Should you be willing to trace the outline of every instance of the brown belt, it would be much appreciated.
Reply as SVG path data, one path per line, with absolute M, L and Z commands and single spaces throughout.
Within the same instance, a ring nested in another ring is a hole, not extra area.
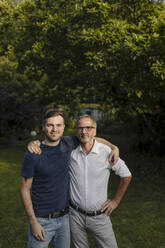
M 49 214 L 45 216 L 38 216 L 36 217 L 43 218 L 49 218 L 47 219 L 52 218 L 56 218 L 66 215 L 69 211 L 69 207 L 66 208 L 61 211 L 55 212 L 51 214 Z

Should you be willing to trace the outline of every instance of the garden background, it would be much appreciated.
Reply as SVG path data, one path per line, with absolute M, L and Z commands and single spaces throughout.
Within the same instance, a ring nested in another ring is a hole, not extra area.
M 76 0 L 72 1 L 56 0 L 32 0 L 20 1 L 0 0 L 0 125 L 0 248 L 22 248 L 26 247 L 26 236 L 27 220 L 21 203 L 19 190 L 20 182 L 20 170 L 23 157 L 28 141 L 32 139 L 30 132 L 34 129 L 37 133 L 36 138 L 42 139 L 40 122 L 43 111 L 49 107 L 55 107 L 65 112 L 67 125 L 66 134 L 74 134 L 76 114 L 85 106 L 97 106 L 103 114 L 99 127 L 98 136 L 106 138 L 120 147 L 120 155 L 126 162 L 133 174 L 133 178 L 126 195 L 118 208 L 111 216 L 120 248 L 165 248 L 164 227 L 165 220 L 164 207 L 165 137 L 164 127 L 165 121 L 165 5 L 163 1 L 139 0 L 116 0 Z M 110 196 L 115 190 L 118 181 L 113 175 L 110 184 Z M 90 238 L 91 247 L 95 247 L 94 241 Z

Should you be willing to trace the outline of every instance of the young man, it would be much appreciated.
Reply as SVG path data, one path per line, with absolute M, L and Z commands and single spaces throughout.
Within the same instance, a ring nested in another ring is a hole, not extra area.
M 28 248 L 47 248 L 51 241 L 53 248 L 70 248 L 70 236 L 68 212 L 69 203 L 68 200 L 68 182 L 69 172 L 68 174 L 69 167 L 70 155 L 73 149 L 77 147 L 79 143 L 77 137 L 66 136 L 62 136 L 65 128 L 64 117 L 62 113 L 55 110 L 50 110 L 44 115 L 43 124 L 43 129 L 45 136 L 45 138 L 41 145 L 42 154 L 33 154 L 27 151 L 25 155 L 22 168 L 21 189 L 21 194 L 24 206 L 29 219 Z
M 111 149 L 105 145 L 97 142 L 94 138 L 96 134 L 96 122 L 89 116 L 81 116 L 77 123 L 77 135 L 80 141 L 80 145 L 71 153 L 70 168 L 70 203 L 71 207 L 69 212 L 70 216 L 70 224 L 73 246 L 75 248 L 89 248 L 87 232 L 90 231 L 93 235 L 97 243 L 99 248 L 117 248 L 117 244 L 109 216 L 112 212 L 119 204 L 131 180 L 131 174 L 123 160 L 119 159 L 116 165 L 111 166 L 108 159 Z M 107 189 L 111 169 L 120 177 L 120 184 L 113 199 L 107 199 Z

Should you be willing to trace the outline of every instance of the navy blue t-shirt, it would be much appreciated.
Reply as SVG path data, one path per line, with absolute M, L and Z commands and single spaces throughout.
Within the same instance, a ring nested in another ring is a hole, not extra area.
M 68 179 L 69 175 L 68 171 L 69 169 L 70 155 L 73 149 L 75 149 L 79 143 L 77 136 L 63 136 L 57 146 L 49 146 L 42 144 L 40 146 L 42 151 L 41 155 L 33 154 L 28 151 L 26 153 L 23 162 L 22 171 L 21 175 L 26 178 L 30 178 L 33 177 L 32 188 L 32 202 L 34 211 L 36 216 L 44 216 L 63 209 L 68 206 Z

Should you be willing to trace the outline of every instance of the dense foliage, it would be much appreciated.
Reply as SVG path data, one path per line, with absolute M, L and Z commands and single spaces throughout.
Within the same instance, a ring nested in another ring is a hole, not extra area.
M 139 0 L 114 1 L 110 0 L 79 0 L 73 1 L 35 0 L 17 1 L 14 9 L 10 1 L 0 1 L 0 96 L 0 109 L 1 113 L 0 122 L 0 129 L 1 135 L 6 131 L 17 129 L 23 126 L 28 129 L 32 126 L 33 120 L 32 116 L 46 105 L 50 104 L 67 105 L 73 113 L 81 103 L 100 103 L 105 112 L 111 110 L 122 119 L 135 117 L 138 123 L 139 137 L 137 144 L 138 148 L 156 152 L 160 155 L 164 154 L 163 144 L 165 139 L 165 135 L 163 131 L 165 116 L 165 52 L 165 5 L 161 1 Z

